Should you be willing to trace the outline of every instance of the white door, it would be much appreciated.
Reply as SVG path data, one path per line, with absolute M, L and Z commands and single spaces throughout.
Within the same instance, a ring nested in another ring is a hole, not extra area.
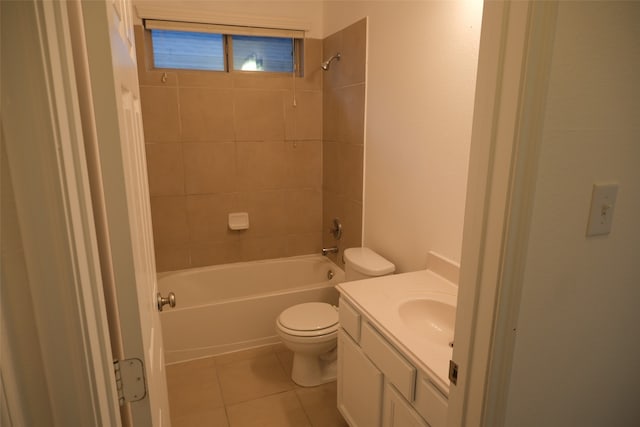
M 82 16 L 88 56 L 88 64 L 104 200 L 105 218 L 110 250 L 110 262 L 112 267 L 116 307 L 107 311 L 117 316 L 110 324 L 120 323 L 122 350 L 125 358 L 137 358 L 144 361 L 148 393 L 145 399 L 131 403 L 131 417 L 134 426 L 158 426 L 169 425 L 169 415 L 160 320 L 156 302 L 157 289 L 145 152 L 131 14 L 130 0 L 82 2 Z
M 119 410 L 102 286 L 101 274 L 88 179 L 82 127 L 79 112 L 66 2 L 32 1 L 0 1 L 1 102 L 0 127 L 1 186 L 0 349 L 0 380 L 2 388 L 0 407 L 1 426 L 120 426 Z
M 486 1 L 484 5 L 468 181 L 453 359 L 458 364 L 457 383 L 450 388 L 447 425 L 451 426 L 472 425 L 502 425 L 506 402 L 519 303 L 527 244 L 532 198 L 535 192 L 539 135 L 543 123 L 546 88 L 555 30 L 557 2 L 513 1 L 496 2 Z

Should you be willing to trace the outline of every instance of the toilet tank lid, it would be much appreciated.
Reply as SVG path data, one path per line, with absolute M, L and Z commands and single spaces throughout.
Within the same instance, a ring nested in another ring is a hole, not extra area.
M 359 247 L 355 248 L 349 248 L 344 251 L 344 256 L 345 262 L 352 266 L 357 271 L 363 274 L 371 276 L 380 276 L 392 273 L 395 271 L 395 265 L 367 247 Z

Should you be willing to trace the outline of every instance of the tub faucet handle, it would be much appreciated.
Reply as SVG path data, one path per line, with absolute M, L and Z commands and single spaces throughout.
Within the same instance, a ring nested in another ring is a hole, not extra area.
M 339 219 L 338 218 L 334 218 L 332 223 L 332 227 L 329 229 L 329 233 L 333 236 L 335 240 L 340 240 L 342 236 L 342 225 Z
M 168 304 L 172 308 L 176 306 L 176 300 L 175 295 L 173 292 L 169 292 L 168 297 L 162 297 L 161 293 L 157 292 L 157 303 L 158 311 L 162 312 L 163 310 L 163 306 Z
M 332 247 L 330 248 L 323 248 L 322 250 L 322 254 L 323 256 L 327 256 L 328 254 L 337 253 L 338 253 L 339 249 L 338 247 Z

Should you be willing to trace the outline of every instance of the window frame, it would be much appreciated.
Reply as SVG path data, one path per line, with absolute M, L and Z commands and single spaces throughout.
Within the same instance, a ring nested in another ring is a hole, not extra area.
M 293 74 L 297 77 L 304 77 L 304 46 L 305 32 L 301 30 L 280 29 L 256 27 L 244 27 L 227 25 L 207 24 L 177 21 L 164 21 L 143 19 L 143 29 L 149 42 L 145 47 L 149 49 L 147 56 L 150 60 L 150 69 L 158 71 L 183 70 L 188 71 L 222 73 L 252 73 L 272 75 L 289 75 Z M 223 70 L 216 70 L 185 68 L 176 68 L 156 67 L 151 29 L 169 31 L 178 31 L 198 33 L 214 33 L 222 36 L 223 59 L 224 65 Z M 234 69 L 233 35 L 240 36 L 269 37 L 292 40 L 292 72 L 258 70 L 248 70 Z

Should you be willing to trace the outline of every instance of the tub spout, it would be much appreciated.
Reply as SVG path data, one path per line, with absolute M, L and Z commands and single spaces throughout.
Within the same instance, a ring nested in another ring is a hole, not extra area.
M 323 256 L 327 256 L 328 254 L 337 253 L 338 253 L 339 249 L 338 247 L 332 247 L 330 248 L 323 248 L 322 250 L 322 254 Z

